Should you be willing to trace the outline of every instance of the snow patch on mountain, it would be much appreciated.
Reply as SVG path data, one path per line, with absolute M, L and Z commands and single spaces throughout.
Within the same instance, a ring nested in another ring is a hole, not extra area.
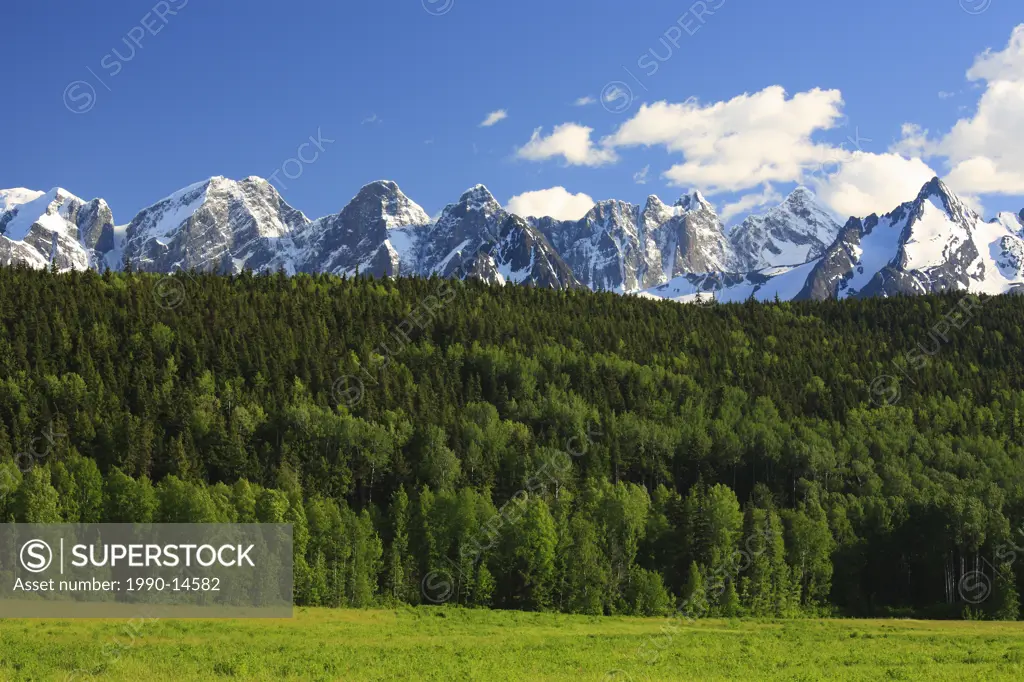
M 245 268 L 256 271 L 280 268 L 293 272 L 294 245 L 291 240 L 293 234 L 307 225 L 309 221 L 303 214 L 286 204 L 272 185 L 262 178 L 251 177 L 238 181 L 217 176 L 182 189 L 140 212 L 127 227 L 124 255 L 138 269 L 164 272 L 193 269 L 236 274 Z
M 813 192 L 803 187 L 796 189 L 783 203 L 762 215 L 750 216 L 730 232 L 730 241 L 741 269 L 747 271 L 776 266 L 801 264 L 821 256 L 838 235 L 840 227 L 826 211 L 816 203 Z
M 968 225 L 951 221 L 944 207 L 939 205 L 935 196 L 928 196 L 922 203 L 919 217 L 911 223 L 910 233 L 904 240 L 904 252 L 906 257 L 902 266 L 909 270 L 923 270 L 940 265 L 949 259 L 954 250 L 970 239 L 970 229 Z
M 61 271 L 94 267 L 99 258 L 97 250 L 105 250 L 113 244 L 113 220 L 111 211 L 103 200 L 97 199 L 87 202 L 59 187 L 44 193 L 20 189 L 2 191 L 5 208 L 0 213 L 0 264 L 22 263 L 34 268 L 54 267 Z
M 45 194 L 43 191 L 33 190 L 22 188 L 0 189 L 0 211 L 5 211 L 18 205 L 29 203 L 41 197 Z
M 886 216 L 860 238 L 859 242 L 850 246 L 850 251 L 855 263 L 855 269 L 851 277 L 843 283 L 841 297 L 855 296 L 875 275 L 880 269 L 893 262 L 897 257 L 900 243 L 901 227 L 893 225 L 892 217 Z
M 375 181 L 363 187 L 339 213 L 312 221 L 284 201 L 268 181 L 254 177 L 236 181 L 219 176 L 185 187 L 140 212 L 128 225 L 115 226 L 109 207 L 101 200 L 86 202 L 58 187 L 46 193 L 20 188 L 0 192 L 0 263 L 26 263 L 33 267 L 118 269 L 127 261 L 137 269 L 161 272 L 192 268 L 227 273 L 251 270 L 386 276 L 433 275 L 477 278 L 487 282 L 559 288 L 583 287 L 680 301 L 862 297 L 954 290 L 996 294 L 1024 287 L 1024 214 L 1003 213 L 986 223 L 936 178 L 925 185 L 917 197 L 881 217 L 853 218 L 841 229 L 806 188 L 797 188 L 782 204 L 727 231 L 712 205 L 698 192 L 687 193 L 671 206 L 652 194 L 642 207 L 613 199 L 596 203 L 582 219 L 524 218 L 506 212 L 483 184 L 469 188 L 434 221 L 391 181 Z

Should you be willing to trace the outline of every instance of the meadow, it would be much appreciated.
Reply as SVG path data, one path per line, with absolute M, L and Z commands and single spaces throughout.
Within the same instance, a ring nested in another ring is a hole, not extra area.
M 556 680 L 624 682 L 637 680 L 1024 680 L 1024 625 L 1017 623 L 897 620 L 715 620 L 687 621 L 658 618 L 598 617 L 443 608 L 403 608 L 395 610 L 296 609 L 294 620 L 185 621 L 0 620 L 0 678 L 7 680 L 208 680 L 215 679 L 298 680 Z

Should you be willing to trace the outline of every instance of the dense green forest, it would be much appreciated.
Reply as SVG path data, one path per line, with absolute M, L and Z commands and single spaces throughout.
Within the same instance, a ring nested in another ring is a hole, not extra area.
M 0 517 L 7 521 L 286 521 L 296 528 L 296 599 L 300 604 L 361 606 L 407 602 L 609 613 L 781 616 L 819 614 L 1018 618 L 1024 539 L 1024 298 L 948 295 L 853 301 L 687 306 L 602 293 L 553 291 L 432 279 L 346 280 L 330 276 L 52 273 L 0 268 Z

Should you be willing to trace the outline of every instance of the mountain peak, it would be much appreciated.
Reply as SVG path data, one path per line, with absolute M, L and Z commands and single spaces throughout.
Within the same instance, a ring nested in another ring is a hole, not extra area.
M 377 180 L 362 187 L 357 194 L 341 213 L 357 222 L 374 222 L 381 219 L 385 228 L 390 229 L 428 224 L 431 220 L 424 210 L 404 194 L 395 182 L 388 180 Z
M 484 184 L 477 184 L 464 192 L 460 198 L 459 204 L 486 204 L 497 203 L 493 195 Z
M 36 190 L 32 190 L 21 187 L 0 190 L 0 211 L 6 210 L 18 205 L 28 203 L 37 199 L 43 196 L 44 192 Z
M 938 176 L 935 176 L 924 185 L 919 193 L 918 198 L 921 199 L 931 196 L 944 197 L 949 197 L 953 196 L 949 189 L 941 180 Z
M 971 221 L 976 215 L 972 209 L 947 187 L 940 178 L 934 177 L 922 187 L 914 203 L 918 213 L 928 199 L 937 199 L 950 217 L 960 222 Z
M 660 214 L 667 212 L 669 208 L 662 200 L 660 197 L 654 194 L 650 194 L 647 198 L 642 211 L 645 212 L 654 211 Z
M 804 186 L 797 186 L 789 195 L 784 202 L 789 204 L 813 202 L 816 200 L 816 195 L 812 190 Z
M 705 210 L 715 214 L 714 208 L 697 189 L 692 191 L 680 198 L 675 205 L 682 208 L 687 211 L 698 210 Z
M 835 240 L 841 229 L 828 212 L 817 203 L 814 193 L 807 188 L 801 186 L 792 191 L 786 199 L 763 214 L 749 216 L 730 233 L 730 241 L 745 270 L 753 271 L 771 267 L 795 266 L 821 256 Z
M 374 195 L 385 194 L 401 194 L 400 188 L 394 181 L 381 179 L 368 183 L 361 188 L 357 194 L 357 196 L 364 194 L 370 194 Z
M 377 180 L 364 185 L 356 194 L 351 203 L 360 203 L 366 201 L 402 202 L 408 200 L 397 184 L 389 180 Z
M 796 187 L 784 200 L 761 215 L 752 215 L 727 233 L 713 205 L 697 190 L 688 192 L 671 205 L 652 193 L 643 207 L 613 199 L 596 202 L 581 220 L 527 219 L 509 214 L 482 183 L 469 188 L 434 221 L 390 179 L 368 182 L 339 213 L 311 221 L 283 200 L 269 181 L 254 175 L 238 180 L 217 175 L 185 187 L 141 211 L 125 228 L 115 228 L 111 211 L 103 199 L 84 201 L 59 186 L 43 192 L 21 188 L 0 191 L 0 260 L 68 270 L 119 265 L 126 260 L 141 270 L 163 272 L 193 268 L 222 272 L 284 269 L 288 272 L 370 273 L 381 276 L 439 273 L 444 276 L 486 276 L 487 281 L 554 286 L 578 283 L 596 290 L 641 291 L 679 277 L 720 277 L 718 288 L 749 287 L 722 295 L 748 297 L 770 280 L 793 285 L 785 299 L 807 289 L 808 295 L 841 297 L 956 288 L 998 293 L 1024 284 L 1024 211 L 1003 213 L 986 224 L 936 176 L 923 186 L 918 196 L 885 216 L 853 221 L 842 230 L 808 187 Z
M 76 200 L 82 203 L 86 203 L 83 200 L 62 187 L 54 187 L 45 195 L 52 198 L 51 200 L 59 200 L 63 201 L 68 200 Z

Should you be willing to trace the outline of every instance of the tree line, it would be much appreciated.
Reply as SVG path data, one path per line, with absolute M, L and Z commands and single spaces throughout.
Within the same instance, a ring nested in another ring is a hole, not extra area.
M 714 615 L 891 614 L 1016 618 L 1022 570 L 1015 558 L 1024 516 L 1024 395 L 1019 364 L 1024 305 L 1018 297 L 984 298 L 971 316 L 957 294 L 857 301 L 688 306 L 601 293 L 552 291 L 425 279 L 342 279 L 330 276 L 52 273 L 0 268 L 0 513 L 6 521 L 290 521 L 295 532 L 296 600 L 301 604 L 363 606 L 386 603 L 441 603 L 566 612 L 655 614 L 679 607 Z

